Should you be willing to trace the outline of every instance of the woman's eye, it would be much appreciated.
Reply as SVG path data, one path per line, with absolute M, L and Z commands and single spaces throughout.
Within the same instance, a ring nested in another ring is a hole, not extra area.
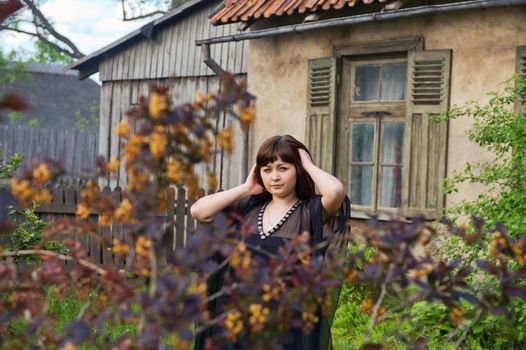
M 265 173 L 269 173 L 270 171 L 270 169 L 263 169 L 264 174 Z
M 282 167 L 281 166 L 280 171 L 285 171 L 289 169 L 286 167 Z

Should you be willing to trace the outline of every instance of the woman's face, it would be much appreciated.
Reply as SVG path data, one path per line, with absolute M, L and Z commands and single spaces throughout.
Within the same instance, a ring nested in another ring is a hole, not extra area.
M 261 167 L 260 174 L 264 187 L 272 196 L 283 197 L 287 197 L 294 193 L 295 196 L 297 177 L 296 167 L 291 163 L 284 162 L 278 157 L 275 161 L 266 165 Z

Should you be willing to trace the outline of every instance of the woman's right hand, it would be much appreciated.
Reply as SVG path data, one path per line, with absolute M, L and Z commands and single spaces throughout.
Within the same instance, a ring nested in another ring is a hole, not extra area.
M 263 193 L 264 189 L 257 181 L 256 172 L 255 174 L 256 164 L 254 164 L 250 171 L 250 172 L 244 184 L 250 196 L 257 195 Z

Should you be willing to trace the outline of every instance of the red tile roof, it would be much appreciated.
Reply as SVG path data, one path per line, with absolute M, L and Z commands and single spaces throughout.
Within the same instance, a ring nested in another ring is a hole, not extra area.
M 376 0 L 225 0 L 224 7 L 212 16 L 210 20 L 211 24 L 220 24 L 232 22 L 245 22 L 252 19 L 268 18 L 272 16 L 276 16 L 291 15 L 295 13 L 315 12 L 321 10 L 325 11 L 333 9 L 337 10 L 346 7 L 354 7 L 358 1 L 369 4 Z M 378 0 L 381 2 L 387 1 L 385 0 Z

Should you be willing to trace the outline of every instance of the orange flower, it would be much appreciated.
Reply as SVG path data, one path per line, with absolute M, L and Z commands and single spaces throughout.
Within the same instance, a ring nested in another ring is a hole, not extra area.
M 150 143 L 149 145 L 152 156 L 154 159 L 158 159 L 162 157 L 165 153 L 168 142 L 168 140 L 165 134 L 160 132 L 156 132 L 151 135 Z
M 232 128 L 233 127 L 228 127 L 221 130 L 218 135 L 218 142 L 220 147 L 224 150 L 229 153 L 233 150 L 234 146 L 234 132 Z
M 168 181 L 178 184 L 182 183 L 184 179 L 184 167 L 182 163 L 175 159 L 171 158 L 170 158 L 167 163 L 166 174 Z
M 158 120 L 164 117 L 165 113 L 169 109 L 168 99 L 165 94 L 160 94 L 154 91 L 150 93 L 149 106 L 149 113 L 152 118 Z
M 123 223 L 132 219 L 133 213 L 133 207 L 131 203 L 128 199 L 123 199 L 116 211 L 114 215 L 116 220 L 121 223 Z
M 239 333 L 243 330 L 243 321 L 241 317 L 241 313 L 238 310 L 228 313 L 225 320 L 225 325 L 228 331 L 228 335 L 226 336 L 230 339 L 228 340 L 234 341 L 237 337 Z
M 41 164 L 36 168 L 34 169 L 33 174 L 33 181 L 38 185 L 42 185 L 50 179 L 50 172 L 46 164 Z
M 244 107 L 239 107 L 238 109 L 238 113 L 240 118 L 243 123 L 247 124 L 251 124 L 254 120 L 256 116 L 256 110 L 254 105 L 250 105 L 252 106 Z
M 259 332 L 263 330 L 264 326 L 267 321 L 270 310 L 266 307 L 264 307 L 260 304 L 250 304 L 249 309 L 250 316 L 249 317 L 249 321 L 252 327 L 251 330 L 253 332 Z
M 108 161 L 107 167 L 108 171 L 112 173 L 116 173 L 118 171 L 120 162 L 118 158 L 116 157 L 112 157 L 110 161 L 109 163 Z
M 116 135 L 117 135 L 121 137 L 125 137 L 129 136 L 130 132 L 131 132 L 131 128 L 129 124 L 126 120 L 122 120 L 118 125 L 115 131 Z
M 44 204 L 51 203 L 53 197 L 52 196 L 48 189 L 42 189 L 35 194 L 33 200 L 38 203 Z
M 113 253 L 118 254 L 125 254 L 129 252 L 129 246 L 126 244 L 119 241 L 118 239 L 114 239 L 113 241 L 113 245 L 112 249 Z
M 76 214 L 77 216 L 83 219 L 87 219 L 88 218 L 90 214 L 90 210 L 85 204 L 81 203 L 79 205 L 78 203 Z

